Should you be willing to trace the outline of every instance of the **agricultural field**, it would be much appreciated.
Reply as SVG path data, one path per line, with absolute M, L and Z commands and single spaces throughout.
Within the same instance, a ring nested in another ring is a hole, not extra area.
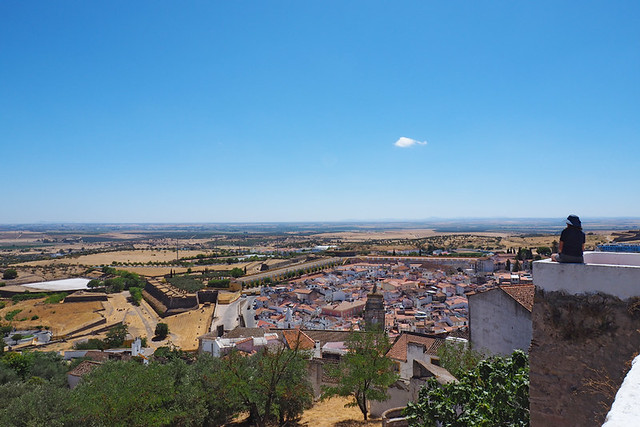
M 25 266 L 62 265 L 64 264 L 71 265 L 99 266 L 104 265 L 111 265 L 117 262 L 125 264 L 157 262 L 167 262 L 177 260 L 176 251 L 164 250 L 126 250 L 122 251 L 111 251 L 100 253 L 79 256 L 27 262 L 19 264 Z M 193 257 L 208 252 L 197 251 L 178 251 L 178 257 Z

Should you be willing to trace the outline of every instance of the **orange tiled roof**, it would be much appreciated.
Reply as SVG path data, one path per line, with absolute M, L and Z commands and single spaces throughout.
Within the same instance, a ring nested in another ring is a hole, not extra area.
M 77 376 L 81 377 L 90 372 L 97 367 L 101 365 L 101 362 L 90 360 L 84 360 L 77 366 L 73 370 L 68 373 L 70 375 Z
M 284 337 L 290 348 L 295 348 L 297 343 L 299 350 L 309 350 L 315 348 L 315 341 L 302 331 L 300 330 L 283 330 L 282 334 Z
M 441 344 L 440 340 L 415 334 L 402 333 L 396 340 L 389 351 L 387 352 L 387 356 L 393 359 L 405 362 L 407 361 L 407 348 L 409 343 L 414 343 L 423 345 L 428 353 L 435 355 L 438 348 Z
M 526 309 L 530 312 L 532 311 L 534 298 L 534 285 L 514 285 L 512 286 L 500 286 L 501 289 L 519 303 Z

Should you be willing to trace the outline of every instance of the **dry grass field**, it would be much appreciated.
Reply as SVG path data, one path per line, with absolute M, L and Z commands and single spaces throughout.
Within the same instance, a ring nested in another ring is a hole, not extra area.
M 105 318 L 106 324 L 110 325 L 119 322 L 124 322 L 129 327 L 129 334 L 133 337 L 147 337 L 149 346 L 155 348 L 171 343 L 185 350 L 196 350 L 198 346 L 197 337 L 208 332 L 215 305 L 203 306 L 198 309 L 161 319 L 144 299 L 139 306 L 134 306 L 128 300 L 129 295 L 126 291 L 119 294 L 110 294 L 107 302 L 84 302 L 45 304 L 44 298 L 24 301 L 15 304 L 9 299 L 2 300 L 6 305 L 0 312 L 1 323 L 9 323 L 17 329 L 31 329 L 40 326 L 49 326 L 54 336 L 61 336 Z M 169 324 L 170 334 L 166 341 L 151 341 L 158 321 Z M 72 340 L 46 347 L 47 351 L 70 350 L 76 340 Z M 104 338 L 104 333 L 93 335 L 90 330 L 81 338 Z M 10 321 L 5 320 L 5 315 L 14 310 L 22 310 Z M 105 327 L 101 325 L 94 329 Z M 30 320 L 37 315 L 36 319 Z
M 305 411 L 299 421 L 291 425 L 297 427 L 363 427 L 382 426 L 381 419 L 371 419 L 364 422 L 362 414 L 357 407 L 353 407 L 345 408 L 345 404 L 349 402 L 349 398 L 335 397 L 327 400 L 317 402 L 309 409 Z M 243 414 L 231 423 L 225 425 L 227 427 L 238 427 L 253 426 L 248 421 L 248 414 Z
M 390 230 L 386 231 L 370 230 L 364 230 L 356 232 L 346 232 L 324 233 L 313 234 L 311 237 L 316 238 L 341 240 L 345 242 L 363 242 L 373 240 L 387 240 L 410 239 L 416 239 L 434 236 L 438 234 L 434 230 L 428 229 L 409 229 L 405 230 Z
M 370 419 L 364 422 L 362 414 L 357 407 L 353 407 L 345 408 L 345 404 L 349 402 L 349 398 L 335 397 L 327 400 L 317 402 L 309 409 L 305 411 L 299 421 L 290 425 L 298 427 L 363 427 L 382 426 L 381 419 Z M 242 427 L 254 425 L 248 422 L 248 414 L 242 414 L 233 422 L 226 425 L 228 427 Z
M 357 407 L 353 407 L 345 408 L 344 405 L 349 402 L 349 399 L 338 397 L 333 398 L 318 402 L 311 408 L 304 413 L 299 423 L 300 426 L 317 427 L 348 427 L 377 426 L 381 426 L 381 420 L 377 419 L 369 420 L 365 422 L 361 412 Z
M 185 273 L 188 269 L 186 267 L 166 266 L 159 267 L 143 266 L 117 266 L 117 270 L 124 270 L 136 273 L 141 275 L 153 277 L 161 276 L 169 274 L 172 271 L 177 274 Z M 220 264 L 204 266 L 196 266 L 190 267 L 192 272 L 197 272 L 206 270 L 213 271 L 229 270 L 235 267 L 243 269 L 251 263 L 236 263 L 234 264 Z
M 141 262 L 143 263 L 156 261 L 161 262 L 171 261 L 176 259 L 176 252 L 168 250 L 128 250 L 126 251 L 114 251 L 68 258 L 55 259 L 27 262 L 18 265 L 60 265 L 64 264 L 71 265 L 85 265 L 89 266 L 102 265 L 108 265 L 114 262 L 129 263 Z M 179 257 L 184 257 L 195 256 L 202 253 L 207 253 L 202 251 L 179 251 Z
M 49 326 L 54 336 L 64 335 L 83 326 L 96 322 L 104 317 L 105 308 L 101 302 L 83 302 L 67 303 L 45 304 L 43 298 L 41 299 L 22 301 L 14 304 L 9 300 L 2 300 L 6 302 L 6 307 L 0 310 L 0 315 L 2 322 L 9 323 L 13 326 L 18 329 L 27 329 L 34 328 L 38 326 Z M 9 322 L 5 319 L 6 314 L 14 310 L 22 310 Z M 38 316 L 38 318 L 32 320 L 33 316 Z

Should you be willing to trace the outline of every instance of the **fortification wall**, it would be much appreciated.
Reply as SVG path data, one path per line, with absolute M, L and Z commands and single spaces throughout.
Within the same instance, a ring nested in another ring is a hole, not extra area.
M 217 301 L 218 294 L 218 290 L 215 290 L 207 289 L 205 290 L 201 290 L 197 292 L 197 297 L 200 304 L 208 302 L 211 303 L 216 303 Z
M 72 294 L 68 296 L 64 299 L 64 303 L 83 302 L 103 301 L 107 301 L 108 299 L 107 295 L 103 293 L 83 293 L 79 295 Z
M 156 279 L 148 278 L 144 289 L 143 296 L 147 293 L 153 298 L 148 301 L 161 316 L 198 308 L 199 302 L 197 294 L 189 294 L 173 287 L 167 283 L 162 283 Z M 211 298 L 209 295 L 207 298 Z

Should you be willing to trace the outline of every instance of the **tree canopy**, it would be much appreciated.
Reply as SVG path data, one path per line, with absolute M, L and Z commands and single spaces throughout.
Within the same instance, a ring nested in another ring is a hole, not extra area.
M 438 348 L 437 353 L 440 360 L 440 365 L 449 371 L 453 376 L 457 378 L 476 367 L 479 362 L 486 357 L 480 352 L 469 348 L 463 343 L 452 342 L 447 340 L 443 345 Z
M 522 426 L 529 426 L 529 375 L 528 356 L 520 350 L 516 350 L 509 358 L 495 357 L 482 361 L 472 370 L 461 375 L 458 381 L 441 386 L 435 379 L 430 379 L 420 391 L 418 402 L 409 403 L 405 410 L 410 426 L 434 426 L 438 425 L 455 426 L 495 426 L 499 425 Z
M 353 401 L 347 406 L 357 406 L 363 415 L 365 421 L 368 417 L 368 404 L 369 400 L 382 401 L 388 399 L 387 388 L 398 379 L 398 375 L 394 372 L 394 362 L 386 356 L 390 346 L 389 339 L 383 331 L 375 331 L 353 332 L 349 337 L 346 344 L 348 350 L 337 367 L 328 369 L 328 375 L 336 381 L 338 385 L 324 387 L 323 394 L 324 398 L 335 396 L 352 397 Z
M 18 273 L 17 270 L 13 269 L 8 269 L 4 271 L 3 274 L 2 278 L 7 280 L 14 279 L 18 277 Z
M 256 354 L 246 357 L 235 351 L 221 361 L 224 368 L 220 372 L 226 386 L 226 392 L 230 398 L 239 402 L 243 408 L 249 412 L 252 421 L 258 426 L 262 427 L 276 420 L 282 425 L 300 415 L 302 411 L 311 405 L 313 397 L 313 392 L 308 379 L 307 366 L 307 354 L 296 349 L 288 349 L 283 346 L 275 349 L 263 350 Z

